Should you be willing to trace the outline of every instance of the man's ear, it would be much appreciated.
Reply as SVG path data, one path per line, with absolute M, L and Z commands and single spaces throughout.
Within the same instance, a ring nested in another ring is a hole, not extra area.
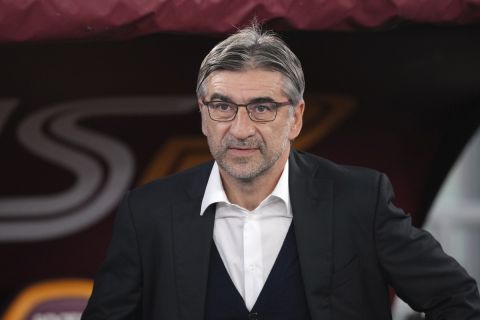
M 201 101 L 202 100 L 198 100 L 197 102 L 200 114 L 201 114 L 201 121 L 202 133 L 206 136 L 207 136 L 206 125 L 206 121 L 207 119 L 205 117 L 205 112 L 209 112 L 206 110 L 205 111 L 205 107 Z
M 292 122 L 288 138 L 291 142 L 292 141 L 296 138 L 297 138 L 301 131 L 303 124 L 303 116 L 305 107 L 305 103 L 303 99 L 297 104 L 297 105 L 294 109 L 293 119 Z

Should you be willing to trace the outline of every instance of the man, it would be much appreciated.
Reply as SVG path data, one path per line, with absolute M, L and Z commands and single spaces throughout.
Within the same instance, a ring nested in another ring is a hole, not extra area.
M 480 319 L 480 302 L 476 283 L 457 262 L 443 252 L 439 245 L 428 233 L 412 227 L 409 216 L 392 204 L 393 194 L 390 184 L 384 175 L 368 169 L 340 166 L 315 156 L 291 150 L 291 142 L 300 134 L 305 104 L 303 98 L 304 80 L 300 62 L 281 40 L 271 33 L 262 33 L 256 25 L 239 31 L 216 46 L 204 59 L 198 76 L 197 93 L 203 131 L 215 161 L 157 181 L 129 192 L 120 206 L 106 260 L 96 279 L 93 293 L 82 319 L 276 319 L 391 319 L 388 286 L 393 286 L 399 295 L 415 309 L 425 312 L 429 319 Z

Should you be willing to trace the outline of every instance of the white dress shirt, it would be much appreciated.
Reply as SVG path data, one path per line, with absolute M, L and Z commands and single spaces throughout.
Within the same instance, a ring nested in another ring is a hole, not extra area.
M 292 220 L 288 182 L 288 160 L 282 174 L 272 193 L 268 196 L 252 211 L 248 210 L 230 202 L 225 193 L 222 183 L 218 166 L 215 162 L 210 175 L 202 202 L 200 215 L 202 215 L 209 205 L 216 204 L 216 211 L 213 238 L 224 265 L 233 283 L 243 299 L 248 310 L 251 311 L 270 273 L 281 248 Z

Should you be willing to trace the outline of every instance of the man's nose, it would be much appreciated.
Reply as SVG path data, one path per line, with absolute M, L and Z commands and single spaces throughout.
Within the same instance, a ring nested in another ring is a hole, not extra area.
M 236 116 L 232 122 L 230 129 L 230 133 L 234 136 L 239 139 L 244 139 L 249 137 L 255 134 L 255 124 L 250 118 L 248 114 L 248 110 L 244 107 L 239 107 Z

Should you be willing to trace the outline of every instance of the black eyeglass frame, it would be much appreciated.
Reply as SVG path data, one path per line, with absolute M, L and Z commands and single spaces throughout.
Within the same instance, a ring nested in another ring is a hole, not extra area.
M 278 108 L 285 106 L 289 106 L 294 105 L 289 101 L 281 102 L 271 101 L 267 101 L 262 103 L 274 104 L 274 108 L 275 112 L 274 118 L 271 120 L 257 120 L 252 117 L 251 112 L 248 108 L 249 105 L 261 104 L 262 102 L 251 102 L 247 104 L 238 104 L 233 102 L 220 100 L 203 101 L 202 99 L 202 104 L 207 108 L 210 119 L 214 121 L 221 122 L 228 122 L 233 121 L 238 113 L 239 107 L 245 107 L 248 115 L 251 120 L 255 122 L 262 123 L 272 122 L 276 120 L 277 112 Z M 226 120 L 222 120 L 214 119 L 210 113 L 210 109 L 209 104 L 215 102 L 219 102 L 228 103 L 236 107 L 236 110 L 234 114 L 231 119 Z

